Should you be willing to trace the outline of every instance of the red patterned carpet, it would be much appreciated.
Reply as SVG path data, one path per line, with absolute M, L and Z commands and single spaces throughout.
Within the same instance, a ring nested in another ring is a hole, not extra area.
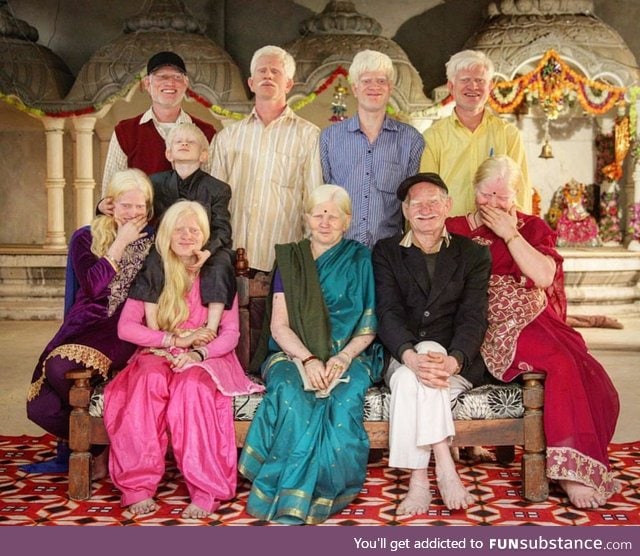
M 385 467 L 386 460 L 369 465 L 368 476 L 361 495 L 340 514 L 327 521 L 326 525 L 640 525 L 640 442 L 610 445 L 610 458 L 623 487 L 622 492 L 611 499 L 607 506 L 597 511 L 579 511 L 569 507 L 566 499 L 553 484 L 550 498 L 544 503 L 527 503 L 519 495 L 519 465 L 503 466 L 491 463 L 458 467 L 464 479 L 479 503 L 465 511 L 451 512 L 444 507 L 436 490 L 429 516 L 396 521 L 394 510 L 405 491 L 407 474 Z M 95 481 L 93 498 L 85 502 L 69 501 L 66 495 L 67 480 L 65 475 L 27 475 L 18 470 L 18 465 L 51 457 L 56 446 L 52 436 L 24 437 L 0 437 L 0 525 L 178 525 L 182 524 L 223 525 L 267 525 L 247 515 L 244 509 L 250 483 L 240 481 L 237 497 L 222 506 L 219 512 L 204 520 L 182 520 L 179 515 L 188 502 L 186 489 L 176 468 L 170 464 L 157 496 L 161 509 L 150 516 L 136 518 L 119 506 L 119 494 L 109 480 Z

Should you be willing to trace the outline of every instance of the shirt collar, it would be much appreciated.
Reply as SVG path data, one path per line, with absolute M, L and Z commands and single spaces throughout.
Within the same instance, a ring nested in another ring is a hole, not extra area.
M 154 114 L 152 108 L 149 108 L 142 116 L 139 121 L 139 125 L 145 124 L 149 121 L 153 120 L 154 122 L 159 124 L 156 119 Z M 177 119 L 176 120 L 175 124 L 188 123 L 193 123 L 190 117 L 185 111 L 181 109 Z
M 484 107 L 482 119 L 478 127 L 483 126 L 486 122 L 490 114 L 490 110 L 492 110 L 487 106 Z M 451 113 L 454 119 L 455 124 L 462 127 L 466 127 L 460 120 L 455 110 Z
M 287 118 L 291 118 L 295 114 L 289 105 L 287 104 L 282 112 L 274 121 Z M 255 105 L 254 105 L 247 119 L 248 121 L 252 120 L 262 122 L 257 112 Z
M 399 244 L 400 246 L 408 248 L 415 245 L 417 248 L 422 249 L 418 244 L 414 242 L 412 230 L 409 230 L 402 238 Z M 436 253 L 439 252 L 444 242 L 445 248 L 449 248 L 451 237 L 445 226 L 443 229 L 441 240 L 438 245 L 436 249 L 426 254 Z
M 357 113 L 346 121 L 347 131 L 352 132 L 356 132 L 361 131 L 360 122 L 358 114 Z M 385 114 L 384 121 L 383 119 L 382 129 L 390 131 L 398 131 L 398 122 L 394 119 L 389 117 Z

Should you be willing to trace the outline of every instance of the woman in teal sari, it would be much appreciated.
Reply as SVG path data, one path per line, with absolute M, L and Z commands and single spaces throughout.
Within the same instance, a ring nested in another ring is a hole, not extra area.
M 239 471 L 253 483 L 247 504 L 247 512 L 260 519 L 290 524 L 318 524 L 348 505 L 359 493 L 365 480 L 369 443 L 363 424 L 363 408 L 365 392 L 380 376 L 382 361 L 380 346 L 372 343 L 376 335 L 375 288 L 369 250 L 363 245 L 342 237 L 350 223 L 351 203 L 346 190 L 334 185 L 322 185 L 314 190 L 307 201 L 305 219 L 310 238 L 300 242 L 276 246 L 276 267 L 273 280 L 268 355 L 261 368 L 267 392 L 252 422 L 239 462 Z

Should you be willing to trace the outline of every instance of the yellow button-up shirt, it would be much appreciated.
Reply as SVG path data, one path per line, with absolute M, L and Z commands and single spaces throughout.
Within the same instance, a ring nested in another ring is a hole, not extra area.
M 524 149 L 519 131 L 514 125 L 502 119 L 485 107 L 482 122 L 473 132 L 462 124 L 455 113 L 433 124 L 424 134 L 426 145 L 422 156 L 420 168 L 421 172 L 437 172 L 447 184 L 453 203 L 449 216 L 465 215 L 475 209 L 475 195 L 473 185 L 473 178 L 478 167 L 490 156 L 500 154 L 507 154 L 520 166 L 523 176 L 523 184 L 516 197 L 517 204 L 521 211 L 530 214 L 532 210 L 532 191 Z

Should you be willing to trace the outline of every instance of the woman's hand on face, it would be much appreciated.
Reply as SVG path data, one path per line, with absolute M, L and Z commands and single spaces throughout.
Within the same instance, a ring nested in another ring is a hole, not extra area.
M 496 235 L 505 240 L 517 233 L 517 217 L 515 205 L 512 205 L 508 212 L 498 208 L 492 207 L 488 205 L 478 207 L 480 217 L 483 223 L 489 227 Z
M 123 222 L 116 220 L 118 225 L 117 238 L 124 242 L 128 245 L 133 242 L 148 235 L 147 232 L 142 231 L 147 224 L 147 219 L 146 215 L 141 215 L 125 222 Z
M 192 346 L 197 347 L 203 346 L 209 343 L 215 339 L 216 335 L 214 331 L 206 327 L 202 327 L 186 335 L 182 336 L 176 338 L 176 344 L 178 347 L 187 348 Z
M 310 361 L 303 366 L 311 385 L 318 390 L 323 390 L 327 388 L 329 384 L 326 375 L 326 368 L 324 363 L 317 359 Z
M 327 362 L 325 367 L 326 371 L 326 375 L 327 387 L 335 379 L 341 377 L 348 368 L 344 359 L 340 357 L 336 356 L 332 356 Z

